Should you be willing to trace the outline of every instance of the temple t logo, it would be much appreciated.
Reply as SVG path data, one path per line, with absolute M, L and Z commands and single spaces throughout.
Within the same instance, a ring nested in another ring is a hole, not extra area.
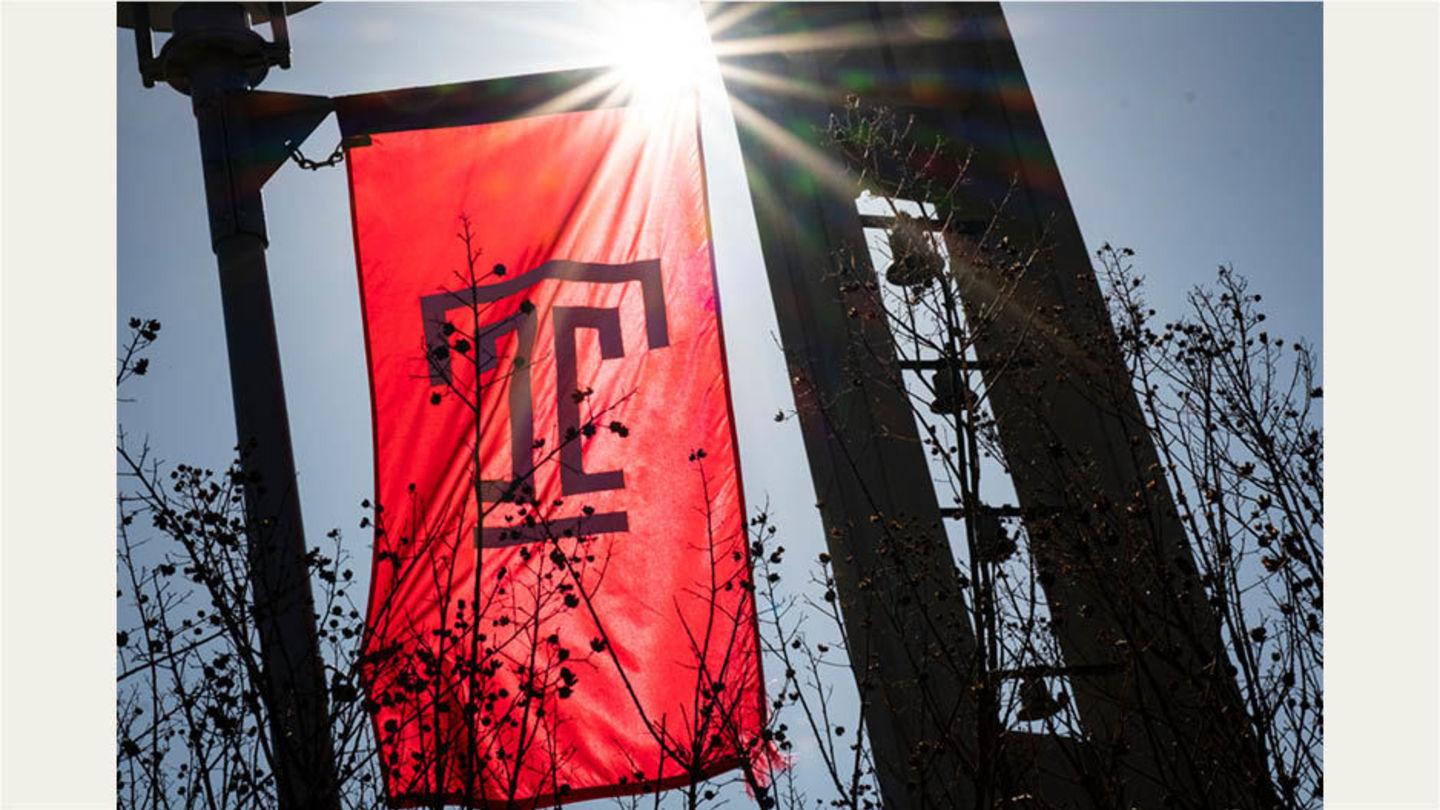
M 586 470 L 582 447 L 576 332 L 589 328 L 597 333 L 602 360 L 624 356 L 619 308 L 557 305 L 543 309 L 523 307 L 505 318 L 477 325 L 474 348 L 478 374 L 498 367 L 498 339 L 513 332 L 516 336 L 517 369 L 509 383 L 508 402 L 512 465 L 511 480 L 481 480 L 481 503 L 496 503 L 514 495 L 535 473 L 537 451 L 531 363 L 540 319 L 548 315 L 553 323 L 556 384 L 555 406 L 558 423 L 561 493 L 566 496 L 626 488 L 623 469 Z M 445 329 L 448 313 L 509 299 L 546 280 L 595 284 L 639 283 L 642 295 L 647 345 L 649 351 L 669 346 L 669 334 L 658 258 L 625 264 L 607 264 L 552 260 L 510 280 L 424 296 L 419 300 L 432 387 L 452 384 L 451 363 Z M 496 547 L 542 540 L 563 533 L 598 534 L 629 531 L 627 512 L 617 511 L 549 521 L 547 526 L 485 527 L 481 540 L 483 546 Z

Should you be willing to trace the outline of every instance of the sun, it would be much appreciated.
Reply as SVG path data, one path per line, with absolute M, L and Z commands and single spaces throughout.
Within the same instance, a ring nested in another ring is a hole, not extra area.
M 615 4 L 605 34 L 610 45 L 608 62 L 613 66 L 615 79 L 621 90 L 640 102 L 668 100 L 680 93 L 692 92 L 707 75 L 715 70 L 715 59 L 699 3 L 658 0 L 632 0 L 623 4 Z

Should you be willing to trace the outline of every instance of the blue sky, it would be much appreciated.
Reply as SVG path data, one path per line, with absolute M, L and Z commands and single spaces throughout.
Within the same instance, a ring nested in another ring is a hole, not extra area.
M 1161 315 L 1177 314 L 1189 285 L 1212 279 L 1218 263 L 1233 263 L 1266 297 L 1276 334 L 1321 339 L 1321 17 L 1318 4 L 1005 4 L 1004 9 L 1084 236 L 1092 250 L 1104 241 L 1133 247 Z M 117 317 L 158 317 L 165 325 L 148 375 L 129 393 L 139 401 L 118 406 L 121 420 L 135 437 L 149 435 L 160 457 L 219 468 L 227 461 L 234 436 L 216 272 L 208 241 L 195 132 L 187 100 L 165 87 L 141 88 L 128 32 L 117 33 Z M 309 172 L 284 167 L 266 188 L 271 275 L 307 535 L 313 545 L 332 527 L 344 528 L 364 570 L 368 533 L 355 527 L 372 480 L 368 395 L 344 169 Z M 273 72 L 261 89 L 336 95 L 600 64 L 611 57 L 597 33 L 611 24 L 604 9 L 593 5 L 497 3 L 493 4 L 325 4 L 293 18 L 294 69 Z M 770 336 L 775 329 L 731 119 L 720 98 L 711 92 L 703 120 L 718 265 L 731 359 L 736 409 L 748 499 L 755 505 L 767 499 L 796 559 L 812 559 L 822 543 L 796 423 L 774 423 L 775 410 L 791 408 L 783 361 Z M 333 119 L 320 127 L 303 148 L 310 157 L 324 157 L 339 139 Z
M 1092 249 L 1104 241 L 1133 246 L 1162 313 L 1176 312 L 1189 285 L 1212 279 L 1217 263 L 1231 262 L 1267 295 L 1276 332 L 1321 340 L 1321 25 L 1318 5 L 1006 4 L 1007 17 L 1084 235 Z M 120 418 L 135 436 L 150 435 L 162 457 L 221 467 L 234 441 L 215 265 L 208 244 L 195 131 L 187 100 L 164 86 L 143 90 L 136 76 L 131 41 L 121 32 L 117 36 L 118 194 L 117 316 L 157 317 L 165 324 L 149 377 L 136 385 L 137 404 L 121 404 Z M 308 535 L 313 541 L 334 525 L 353 530 L 371 486 L 369 410 L 344 169 L 305 172 L 289 164 L 266 186 L 270 270 Z M 598 64 L 612 56 L 589 32 L 608 25 L 602 8 L 592 5 L 498 3 L 494 4 L 325 4 L 293 18 L 294 69 L 272 72 L 262 89 L 335 95 Z M 712 93 L 704 124 L 722 297 L 729 320 L 730 355 L 750 361 L 736 369 L 735 391 L 748 492 L 755 503 L 769 495 L 785 528 L 818 538 L 797 428 L 770 418 L 789 401 L 749 205 L 729 114 Z M 332 118 L 303 147 L 311 157 L 326 156 L 339 138 Z

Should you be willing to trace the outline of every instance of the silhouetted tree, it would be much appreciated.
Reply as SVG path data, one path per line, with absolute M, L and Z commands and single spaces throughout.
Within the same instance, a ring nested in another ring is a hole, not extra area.
M 890 214 L 871 257 L 837 253 L 830 268 L 856 320 L 883 323 L 890 343 L 861 345 L 850 370 L 905 393 L 953 531 L 953 570 L 917 570 L 914 551 L 935 542 L 936 529 L 874 510 L 886 541 L 881 564 L 861 585 L 881 590 L 875 633 L 893 632 L 917 615 L 941 639 L 922 669 L 935 679 L 912 684 L 935 735 L 908 764 L 923 775 L 936 750 L 958 751 L 967 769 L 933 791 L 954 807 L 1045 807 L 1018 776 L 1047 748 L 1086 778 L 1067 795 L 1067 806 L 1113 808 L 1127 790 L 1123 753 L 1080 723 L 1072 682 L 1096 674 L 1065 664 L 1045 591 L 1056 571 L 1085 561 L 1056 553 L 1044 535 L 1083 521 L 1088 538 L 1130 549 L 1142 579 L 1114 585 L 1114 604 L 1085 610 L 1137 611 L 1129 589 L 1190 586 L 1173 561 L 1146 558 L 1141 517 L 1149 501 L 1103 504 L 1071 477 L 1063 513 L 1033 514 L 985 503 L 981 483 L 1007 474 L 1012 463 L 997 432 L 994 386 L 1035 363 L 1029 335 L 1044 336 L 1046 320 L 1026 299 L 1026 285 L 1044 270 L 1045 244 L 1019 245 L 1004 235 L 1009 203 L 1002 195 L 978 221 L 964 175 L 930 172 L 933 161 L 968 164 L 954 143 L 921 142 L 896 115 L 857 103 L 828 131 L 831 145 Z M 1189 311 L 1164 321 L 1146 304 L 1130 251 L 1106 246 L 1095 255 L 1108 298 L 1096 342 L 1117 349 L 1129 372 L 1111 389 L 1097 389 L 1120 407 L 1132 397 L 1160 459 L 1146 487 L 1169 490 L 1193 551 L 1194 598 L 1217 616 L 1223 649 L 1211 662 L 1217 683 L 1237 683 L 1245 715 L 1232 721 L 1262 752 L 1279 806 L 1311 809 L 1321 803 L 1323 444 L 1313 350 L 1268 331 L 1258 295 L 1229 268 L 1189 295 Z M 366 635 L 393 619 L 383 605 L 366 617 L 350 595 L 354 564 L 370 563 L 338 530 L 309 554 L 344 804 L 356 808 L 381 806 L 386 774 L 393 785 L 446 784 L 444 773 L 462 773 L 455 795 L 499 784 L 493 806 L 522 806 L 526 784 L 551 778 L 557 802 L 567 793 L 556 777 L 571 752 L 550 745 L 567 701 L 583 700 L 587 673 L 597 666 L 624 671 L 602 629 L 596 637 L 561 638 L 545 629 L 555 615 L 590 611 L 607 575 L 605 545 L 582 533 L 550 530 L 548 509 L 522 475 L 496 497 L 482 497 L 478 475 L 471 509 L 485 525 L 523 525 L 539 533 L 519 568 L 488 577 L 457 575 L 450 561 L 476 537 L 464 506 L 421 521 L 424 503 L 363 504 L 363 528 L 398 541 L 377 563 L 433 597 L 439 624 L 386 630 L 410 641 L 396 648 L 366 650 Z M 122 624 L 117 633 L 117 780 L 122 807 L 272 807 L 275 801 L 255 615 L 249 577 L 244 455 L 226 472 L 162 464 L 121 430 L 117 542 Z M 766 659 L 770 715 L 759 741 L 736 738 L 736 697 L 711 687 L 737 662 L 694 644 L 698 687 L 685 728 L 645 718 L 661 759 L 693 777 L 687 787 L 615 803 L 695 808 L 748 798 L 761 807 L 879 808 L 881 801 L 864 705 L 876 695 L 861 638 L 845 622 L 836 563 L 815 538 L 784 538 L 764 507 L 741 538 L 706 537 L 716 575 L 701 601 L 738 587 L 756 601 Z M 473 369 L 481 361 L 482 302 L 460 301 L 470 318 L 443 330 L 443 344 L 422 347 L 426 364 Z M 118 362 L 117 386 L 145 374 L 159 321 L 136 319 Z M 790 767 L 710 775 L 714 751 L 747 748 L 759 763 L 770 761 L 757 746 L 773 746 Z M 582 421 L 562 443 L 605 429 L 624 436 L 630 430 L 581 389 Z M 454 374 L 432 398 L 468 402 L 480 431 L 479 374 Z M 481 272 L 468 221 L 461 219 L 462 287 L 472 289 L 501 267 Z M 408 736 L 419 742 L 414 762 L 383 761 L 380 740 Z M 816 555 L 811 582 L 785 582 L 782 563 L 795 554 Z M 715 613 L 709 631 L 739 633 L 736 616 Z M 1177 786 L 1205 771 L 1200 765 L 1176 763 Z M 1182 666 L 1210 642 L 1197 640 L 1174 656 Z M 964 697 L 937 694 L 937 683 L 963 683 Z M 1139 726 L 1164 730 L 1169 718 L 1145 716 Z M 1178 806 L 1206 806 L 1192 794 L 1174 799 Z M 1134 635 L 1114 640 L 1119 648 L 1147 643 Z M 748 550 L 753 576 L 733 564 Z M 550 447 L 536 464 L 554 463 L 560 447 Z M 690 462 L 704 476 L 703 449 Z M 1139 711 L 1118 694 L 1119 711 Z
M 534 474 L 559 464 L 564 447 L 603 430 L 625 439 L 631 429 L 613 416 L 629 393 L 596 405 L 588 388 L 568 393 L 585 409 L 581 420 L 541 453 L 533 468 L 493 493 L 481 491 L 479 447 L 483 390 L 529 370 L 518 357 L 510 370 L 482 379 L 486 305 L 474 296 L 458 303 L 470 318 L 440 330 L 440 342 L 423 348 L 422 365 L 452 371 L 429 401 L 458 400 L 474 418 L 474 490 L 449 505 L 434 509 L 411 484 L 408 503 L 388 506 L 364 500 L 360 529 L 373 529 L 381 550 L 374 562 L 387 577 L 388 592 L 429 606 L 415 614 L 384 598 L 364 616 L 351 599 L 352 554 L 338 529 L 329 533 L 330 549 L 311 548 L 306 560 L 318 598 L 316 620 L 325 662 L 342 803 L 350 807 L 377 807 L 389 793 L 438 807 L 477 795 L 489 806 L 535 806 L 537 792 L 562 802 L 572 789 L 563 781 L 564 764 L 578 752 L 557 745 L 567 703 L 584 701 L 587 676 L 602 669 L 629 678 L 597 610 L 609 563 L 608 545 L 577 524 L 550 519 L 559 502 L 542 501 Z M 117 775 L 122 807 L 272 807 L 276 800 L 267 721 L 273 708 L 255 684 L 262 682 L 255 618 L 263 610 L 250 583 L 251 542 L 264 542 L 266 521 L 244 511 L 245 454 L 223 474 L 182 464 L 168 470 L 120 430 L 117 446 L 121 469 L 118 546 L 123 621 L 118 640 Z M 705 537 L 679 538 L 708 554 L 710 577 L 705 587 L 673 598 L 698 602 L 704 626 L 686 626 L 689 647 L 672 652 L 691 661 L 696 693 L 680 714 L 650 715 L 637 698 L 614 712 L 639 712 L 660 756 L 657 774 L 635 765 L 622 783 L 690 782 L 674 795 L 688 808 L 715 801 L 719 784 L 744 784 L 765 805 L 768 775 L 748 763 L 766 763 L 768 735 L 752 739 L 742 719 L 754 696 L 724 685 L 745 681 L 752 662 L 739 640 L 751 631 L 751 613 L 719 606 L 753 602 L 754 586 L 745 565 L 746 537 L 723 537 L 712 529 Z M 159 322 L 137 320 L 119 362 L 117 385 L 146 372 L 144 352 L 157 337 Z M 482 525 L 516 535 L 517 564 L 483 569 Z M 473 290 L 483 281 L 468 219 L 460 218 L 465 256 L 462 286 Z M 555 630 L 567 615 L 593 627 L 595 633 L 574 639 Z M 709 492 L 704 448 L 693 449 L 689 467 Z M 747 761 L 738 775 L 715 774 L 738 750 Z M 367 646 L 373 637 L 394 643 Z M 246 533 L 259 524 L 258 541 Z
M 963 804 L 980 807 L 1047 806 L 1019 776 L 1046 745 L 1084 779 L 1064 790 L 1064 807 L 1113 807 L 1134 788 L 1123 751 L 1081 723 L 1069 681 L 1115 674 L 1066 665 L 1045 593 L 1058 577 L 1097 569 L 1086 548 L 1120 547 L 1134 579 L 1101 585 L 1102 605 L 1078 605 L 1080 619 L 1097 610 L 1110 612 L 1124 635 L 1114 640 L 1120 661 L 1140 662 L 1132 650 L 1212 684 L 1197 717 L 1215 717 L 1231 731 L 1217 735 L 1236 751 L 1204 750 L 1205 762 L 1178 761 L 1159 775 L 1161 789 L 1179 806 L 1216 807 L 1203 785 L 1222 769 L 1255 806 L 1315 807 L 1321 799 L 1322 438 L 1311 404 L 1321 396 L 1309 346 L 1271 334 L 1244 279 L 1223 267 L 1215 286 L 1192 291 L 1189 312 L 1160 327 L 1143 300 L 1143 284 L 1128 265 L 1132 251 L 1105 246 L 1096 255 L 1110 310 L 1089 314 L 1096 328 L 1059 368 L 1089 380 L 1086 391 L 1103 409 L 1136 415 L 1161 455 L 1129 503 L 1110 503 L 1085 481 L 1095 459 L 1074 458 L 1052 465 L 1063 500 L 1045 515 L 994 507 L 980 499 L 981 478 L 1007 477 L 1015 463 L 1044 466 L 1047 460 L 1009 458 L 995 418 L 1000 408 L 1022 409 L 1037 431 L 1055 430 L 1041 392 L 997 405 L 996 383 L 1026 391 L 1023 373 L 1046 347 L 1075 341 L 1032 301 L 1026 288 L 1047 271 L 1045 244 L 1022 245 L 1005 236 L 1009 197 L 977 202 L 965 176 L 968 158 L 945 141 L 921 142 L 903 118 L 855 101 L 829 128 L 828 143 L 855 174 L 857 196 L 868 191 L 890 209 L 882 245 L 871 244 L 872 261 L 838 252 L 830 269 L 854 319 L 881 319 L 887 328 L 846 371 L 906 393 L 941 501 L 954 499 L 950 513 L 961 519 L 956 558 L 965 626 L 956 628 L 952 595 L 931 591 L 922 572 L 907 569 L 906 543 L 922 542 L 926 527 L 907 527 L 875 506 L 875 519 L 894 525 L 885 538 L 892 575 L 867 571 L 870 587 L 889 589 L 883 596 L 974 642 L 958 644 L 935 662 L 972 687 L 973 714 L 953 716 L 923 748 L 961 750 L 973 791 Z M 862 739 L 846 764 L 836 758 L 828 688 L 819 666 L 835 641 L 806 644 L 803 623 L 773 609 L 768 629 L 773 650 L 785 662 L 786 682 L 779 701 L 805 718 L 834 784 L 837 806 L 862 807 L 874 802 L 873 765 Z M 1172 590 L 1178 605 L 1193 605 L 1191 592 L 1219 621 L 1219 650 L 1210 639 L 1172 633 L 1158 646 L 1149 604 L 1153 589 Z M 1197 733 L 1192 720 L 1162 715 L 1128 691 L 1110 692 L 1110 708 L 1143 734 L 1176 737 Z M 1163 508 L 1169 491 L 1194 551 L 1194 561 L 1161 555 L 1148 509 Z M 822 555 L 818 582 L 825 595 L 809 608 L 831 617 L 845 647 L 863 646 L 866 639 L 845 636 L 827 555 Z M 1251 751 L 1263 758 L 1265 773 L 1247 771 Z M 1159 673 L 1130 662 L 1135 677 L 1155 679 Z M 1123 356 L 1128 374 L 1095 373 L 1114 365 Z M 864 671 L 856 671 L 862 701 L 870 699 Z M 1067 550 L 1056 535 L 1083 538 Z M 806 604 L 774 595 L 785 609 Z M 809 404 L 828 420 L 827 402 Z M 932 171 L 942 161 L 960 172 Z

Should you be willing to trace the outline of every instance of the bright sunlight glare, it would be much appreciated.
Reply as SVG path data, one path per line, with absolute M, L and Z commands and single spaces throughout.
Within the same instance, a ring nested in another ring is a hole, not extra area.
M 633 1 L 612 6 L 614 13 L 605 32 L 607 42 L 611 43 L 609 63 L 614 65 L 621 88 L 641 102 L 664 99 L 697 87 L 707 73 L 714 70 L 714 57 L 701 10 L 696 2 Z

